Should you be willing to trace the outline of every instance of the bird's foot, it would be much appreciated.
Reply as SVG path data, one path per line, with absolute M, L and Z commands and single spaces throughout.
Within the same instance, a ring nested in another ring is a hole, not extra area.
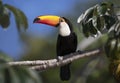
M 58 56 L 57 58 L 58 62 L 63 60 L 63 56 Z
M 77 53 L 81 54 L 84 53 L 83 51 L 79 50 L 77 50 Z

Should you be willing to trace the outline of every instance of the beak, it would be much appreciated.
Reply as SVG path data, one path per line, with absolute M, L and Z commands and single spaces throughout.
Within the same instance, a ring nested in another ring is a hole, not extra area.
M 60 17 L 59 16 L 49 15 L 46 15 L 42 16 L 38 16 L 38 17 L 34 19 L 33 23 L 39 23 L 48 25 L 52 26 L 56 26 L 59 25 L 60 21 Z
M 33 22 L 34 23 L 38 23 L 40 20 L 40 18 L 35 18 Z

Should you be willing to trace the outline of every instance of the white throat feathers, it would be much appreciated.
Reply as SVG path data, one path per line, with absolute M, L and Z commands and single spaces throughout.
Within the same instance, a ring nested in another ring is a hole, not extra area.
M 69 26 L 66 22 L 61 22 L 59 25 L 59 34 L 62 36 L 69 36 L 71 32 Z

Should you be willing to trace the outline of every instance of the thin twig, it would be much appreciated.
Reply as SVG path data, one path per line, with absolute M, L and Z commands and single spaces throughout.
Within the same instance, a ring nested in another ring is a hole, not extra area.
M 39 60 L 27 61 L 20 61 L 8 62 L 7 64 L 11 66 L 17 66 L 15 65 L 23 66 L 27 66 L 40 65 L 46 64 L 50 62 L 53 63 L 51 62 L 56 62 L 58 60 L 54 59 L 50 59 L 52 60 Z

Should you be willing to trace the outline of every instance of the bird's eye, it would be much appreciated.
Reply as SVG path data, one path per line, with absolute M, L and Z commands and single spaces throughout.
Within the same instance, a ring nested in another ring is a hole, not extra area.
M 66 21 L 62 18 L 61 17 L 60 22 L 64 22 Z

